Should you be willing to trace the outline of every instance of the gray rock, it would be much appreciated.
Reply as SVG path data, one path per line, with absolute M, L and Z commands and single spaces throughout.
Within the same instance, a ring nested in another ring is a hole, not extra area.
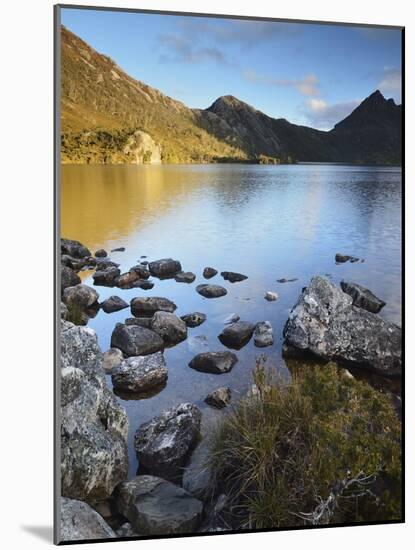
M 138 297 L 131 300 L 131 313 L 136 317 L 154 316 L 152 315 L 158 311 L 164 311 L 172 313 L 176 310 L 177 306 L 170 300 L 166 298 L 160 297 Z
M 172 313 L 163 311 L 157 311 L 151 319 L 151 329 L 159 335 L 167 346 L 172 346 L 181 342 L 187 338 L 187 327 L 184 321 Z
M 265 347 L 273 345 L 274 341 L 273 336 L 273 331 L 271 323 L 268 321 L 258 322 L 255 328 L 254 337 L 254 342 L 255 346 L 260 347 Z
M 61 319 L 62 319 L 66 320 L 68 315 L 68 309 L 65 303 L 63 302 L 62 301 L 60 307 L 61 315 Z
M 276 301 L 278 298 L 279 297 L 277 293 L 272 291 L 267 291 L 264 296 L 267 301 Z
M 281 283 L 285 283 L 294 282 L 298 280 L 298 278 L 281 278 L 276 280 L 278 281 L 276 282 Z
M 196 291 L 201 295 L 206 298 L 216 298 L 221 297 L 227 294 L 227 290 L 223 287 L 219 285 L 200 284 L 196 287 Z
M 125 319 L 125 324 L 128 325 L 136 325 L 141 326 L 147 328 L 151 328 L 151 317 L 131 317 L 133 318 L 129 318 Z
M 74 269 L 73 262 L 74 259 L 72 257 L 65 254 L 61 254 L 61 266 L 66 266 L 72 268 L 70 269 Z
M 226 271 L 222 271 L 224 272 L 221 272 L 221 276 L 226 280 L 232 283 L 239 282 L 240 282 L 248 278 L 247 276 L 239 273 Z
M 110 313 L 118 311 L 124 309 L 128 307 L 128 305 L 123 299 L 115 295 L 110 297 L 105 300 L 100 304 L 101 308 L 106 313 Z
M 166 259 L 162 259 L 155 261 L 150 262 L 148 265 L 151 274 L 159 278 L 170 277 L 174 276 L 178 272 L 182 271 L 182 267 L 179 261 L 168 258 Z
M 286 355 L 293 351 L 310 354 L 327 361 L 333 360 L 345 365 L 371 370 L 385 376 L 395 376 L 401 374 L 402 367 L 401 360 L 402 353 L 401 328 L 393 324 L 385 321 L 377 315 L 352 305 L 352 298 L 325 278 L 318 276 L 312 279 L 308 287 L 304 289 L 292 311 L 284 329 L 285 344 L 284 349 Z
M 103 249 L 100 249 L 95 252 L 95 257 L 98 258 L 104 258 L 108 256 L 108 255 L 107 251 Z
M 235 313 L 233 313 L 226 316 L 223 321 L 224 324 L 231 324 L 236 322 L 240 320 L 240 316 Z
M 116 502 L 120 513 L 128 519 L 134 530 L 144 535 L 168 535 L 191 533 L 197 529 L 201 521 L 203 506 L 201 502 L 193 497 L 182 488 L 158 477 L 147 475 L 140 475 L 119 485 L 116 491 Z
M 212 479 L 212 472 L 209 467 L 207 459 L 209 456 L 209 442 L 207 439 L 203 439 L 193 452 L 191 457 L 191 461 L 184 470 L 182 480 L 182 487 L 192 495 L 201 500 L 205 501 L 209 499 L 211 487 L 213 486 Z
M 119 349 L 127 356 L 132 356 L 147 355 L 155 353 L 164 349 L 164 343 L 161 337 L 153 331 L 144 327 L 136 325 L 126 325 L 119 323 L 117 323 L 111 335 L 111 346 Z
M 120 264 L 113 261 L 108 258 L 96 258 L 96 262 L 97 270 L 105 270 L 111 267 L 119 268 Z
M 63 266 L 61 268 L 61 294 L 63 294 L 64 290 L 69 287 L 75 286 L 81 283 L 81 279 L 71 267 Z
M 124 357 L 122 353 L 119 349 L 115 348 L 110 348 L 109 350 L 103 353 L 103 360 L 102 365 L 105 373 L 110 374 L 114 368 L 118 367 L 124 359 Z
M 379 313 L 380 311 L 386 304 L 385 302 L 377 297 L 368 289 L 356 283 L 351 282 L 341 281 L 340 285 L 343 291 L 344 292 L 352 297 L 354 306 L 364 309 L 373 313 Z
M 150 276 L 150 271 L 143 265 L 139 264 L 134 266 L 130 268 L 130 272 L 135 272 L 138 276 L 141 279 L 147 280 Z
M 246 345 L 251 338 L 255 328 L 254 324 L 244 321 L 237 321 L 239 322 L 233 323 L 225 328 L 218 337 L 222 344 L 233 349 L 239 349 Z
M 123 524 L 115 531 L 117 538 L 124 538 L 142 536 L 141 534 L 137 533 L 129 522 L 127 522 Z
M 137 393 L 146 391 L 160 385 L 167 380 L 168 374 L 163 354 L 160 352 L 144 356 L 130 357 L 122 362 L 119 366 L 113 369 L 112 374 L 112 382 L 115 389 L 123 391 L 127 391 Z
M 119 247 L 112 249 L 111 252 L 123 252 L 127 249 L 124 247 Z
M 139 274 L 135 271 L 130 271 L 120 275 L 120 276 L 115 279 L 115 285 L 120 288 L 131 288 L 132 283 L 140 279 L 140 278 Z
M 136 432 L 135 436 L 134 445 L 140 465 L 144 466 L 149 473 L 161 475 L 167 479 L 177 479 L 191 451 L 197 442 L 200 432 L 201 413 L 197 407 L 190 403 L 184 403 L 164 411 L 154 419 L 141 425 Z
M 338 263 L 344 263 L 349 261 L 352 263 L 358 262 L 359 260 L 359 258 L 353 256 L 337 253 L 335 256 L 335 262 Z
M 88 248 L 81 244 L 79 241 L 61 238 L 61 254 L 67 255 L 72 257 L 82 259 L 80 258 L 90 257 L 91 253 Z
M 101 378 L 104 383 L 104 372 L 102 368 L 103 355 L 98 344 L 98 339 L 95 331 L 88 327 L 83 327 L 75 325 L 67 321 L 61 321 L 61 335 L 60 339 L 61 355 L 61 368 L 72 367 L 79 368 L 85 372 L 89 378 Z
M 92 288 L 84 284 L 78 284 L 78 285 L 66 288 L 63 293 L 63 300 L 67 306 L 70 305 L 77 305 L 83 310 L 90 308 L 98 304 L 98 300 L 99 296 L 97 292 Z
M 185 322 L 187 326 L 193 328 L 198 326 L 205 322 L 207 317 L 204 313 L 197 312 L 193 312 L 195 313 L 192 313 L 181 316 L 181 319 Z
M 138 279 L 133 283 L 131 285 L 131 288 L 141 288 L 143 290 L 149 290 L 153 288 L 154 286 L 154 282 L 147 280 L 142 279 Z M 124 287 L 126 288 L 130 288 L 130 287 Z
M 181 271 L 177 273 L 176 274 L 174 278 L 175 278 L 176 282 L 183 283 L 192 283 L 196 279 L 196 275 L 194 273 L 190 272 L 185 272 Z
M 111 528 L 99 514 L 90 506 L 86 503 L 81 501 L 62 497 L 60 511 L 60 540 L 65 542 L 76 541 L 87 541 L 89 540 L 115 538 L 115 533 Z
M 105 269 L 99 268 L 92 276 L 95 285 L 100 286 L 106 286 L 111 287 L 115 286 L 116 281 L 120 275 L 120 270 L 114 266 L 110 266 Z
M 216 408 L 223 408 L 227 406 L 230 402 L 231 396 L 231 391 L 229 387 L 222 387 L 217 389 L 212 392 L 205 398 L 205 402 L 209 405 Z
M 203 271 L 203 276 L 205 279 L 209 279 L 215 276 L 218 272 L 217 270 L 211 267 L 205 267 Z
M 229 372 L 231 370 L 238 360 L 237 356 L 233 353 L 228 351 L 221 351 L 219 352 L 206 352 L 198 354 L 190 361 L 189 366 L 190 367 L 200 372 L 216 374 L 221 374 Z

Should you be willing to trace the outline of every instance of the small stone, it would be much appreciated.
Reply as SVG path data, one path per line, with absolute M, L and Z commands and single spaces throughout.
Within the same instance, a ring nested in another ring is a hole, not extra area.
M 145 356 L 130 357 L 125 360 L 117 367 L 112 370 L 112 379 L 113 387 L 117 390 L 132 392 L 136 393 L 140 392 L 144 392 L 160 385 L 167 380 L 168 374 L 163 354 L 159 352 Z
M 79 241 L 61 238 L 61 254 L 67 255 L 79 259 L 89 257 L 91 256 L 90 250 L 79 242 Z
M 128 307 L 128 304 L 121 298 L 117 296 L 111 296 L 101 303 L 101 309 L 106 313 L 110 313 L 118 311 L 124 309 Z
M 197 312 L 193 312 L 195 313 L 192 313 L 181 316 L 181 319 L 185 322 L 188 327 L 192 327 L 193 328 L 198 326 L 205 322 L 207 317 L 204 313 Z
M 196 287 L 196 291 L 204 297 L 207 298 L 216 298 L 221 297 L 227 294 L 227 290 L 223 287 L 219 285 L 218 285 L 201 284 Z
M 272 291 L 267 291 L 264 296 L 267 301 L 276 301 L 278 298 L 279 297 L 277 293 Z
M 218 272 L 217 270 L 211 267 L 205 267 L 203 271 L 203 276 L 205 279 L 209 279 L 215 276 Z
M 285 283 L 294 282 L 298 280 L 298 278 L 281 278 L 276 280 L 278 281 L 276 282 L 281 283 Z
M 205 398 L 205 402 L 209 405 L 216 408 L 222 408 L 226 407 L 229 403 L 231 398 L 231 391 L 229 387 L 222 387 L 215 390 L 211 393 Z
M 119 247 L 112 249 L 111 252 L 123 252 L 127 249 L 124 247 Z
M 254 342 L 255 346 L 260 347 L 266 347 L 274 344 L 273 335 L 273 331 L 271 323 L 268 321 L 258 322 L 255 328 L 254 337 Z
M 141 280 L 142 279 L 148 279 L 150 276 L 150 272 L 147 268 L 140 264 L 141 265 L 136 265 L 130 268 L 129 272 L 135 272 Z
M 226 271 L 222 271 L 224 272 L 221 272 L 221 276 L 226 280 L 232 283 L 239 282 L 240 282 L 248 278 L 247 276 L 239 273 Z
M 190 272 L 185 272 L 181 271 L 177 273 L 176 274 L 174 278 L 175 278 L 176 282 L 183 283 L 192 283 L 196 279 L 196 275 L 194 273 Z
M 151 328 L 151 317 L 131 317 L 133 318 L 128 318 L 124 321 L 125 325 L 136 325 L 148 328 Z
M 205 352 L 197 355 L 189 362 L 189 367 L 200 372 L 215 374 L 221 374 L 226 373 L 232 370 L 233 366 L 237 363 L 238 359 L 234 353 L 227 351 L 222 351 L 220 352 Z
M 95 257 L 98 258 L 102 258 L 107 257 L 108 254 L 107 254 L 106 250 L 102 249 L 100 249 L 95 252 Z
M 246 345 L 251 338 L 255 328 L 255 325 L 251 323 L 243 321 L 239 321 L 227 326 L 218 337 L 222 344 L 228 347 L 235 349 L 239 349 Z
M 118 367 L 124 359 L 122 352 L 116 348 L 110 348 L 109 350 L 103 353 L 103 361 L 102 365 L 106 374 L 110 374 L 114 368 Z

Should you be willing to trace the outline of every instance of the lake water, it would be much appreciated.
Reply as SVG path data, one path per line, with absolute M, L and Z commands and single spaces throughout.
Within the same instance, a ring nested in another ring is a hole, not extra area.
M 362 284 L 388 303 L 380 314 L 387 319 L 401 325 L 401 172 L 399 168 L 312 164 L 281 166 L 241 165 L 90 166 L 62 166 L 61 236 L 82 241 L 93 252 L 99 248 L 112 249 L 123 245 L 127 250 L 109 254 L 124 272 L 145 257 L 148 261 L 169 257 L 180 260 L 184 271 L 192 271 L 198 276 L 192 285 L 154 279 L 155 285 L 151 291 L 96 287 L 102 300 L 115 293 L 129 302 L 134 296 L 164 296 L 177 303 L 176 315 L 199 311 L 207 314 L 207 321 L 199 327 L 188 330 L 188 340 L 164 352 L 170 376 L 166 386 L 159 394 L 146 399 L 122 401 L 129 416 L 130 475 L 136 475 L 137 463 L 132 443 L 137 427 L 167 408 L 188 400 L 197 404 L 203 412 L 203 432 L 225 412 L 213 410 L 204 403 L 207 393 L 221 386 L 230 386 L 234 400 L 252 385 L 251 374 L 257 356 L 264 352 L 283 377 L 289 373 L 281 354 L 282 331 L 288 315 L 303 287 L 316 274 L 329 276 L 336 284 L 343 278 Z M 242 319 L 254 322 L 268 319 L 274 328 L 274 346 L 262 349 L 256 348 L 252 340 L 237 353 L 239 361 L 231 372 L 220 376 L 200 373 L 189 368 L 187 363 L 199 352 L 225 349 L 216 337 L 224 327 L 222 318 L 236 312 Z M 208 300 L 197 294 L 194 287 L 203 282 L 202 271 L 205 266 L 247 274 L 249 279 L 238 283 L 225 282 L 219 274 L 208 282 L 224 285 L 229 292 L 225 297 Z M 97 332 L 102 351 L 109 349 L 111 332 L 116 324 L 131 316 L 129 308 L 116 313 L 106 314 L 101 310 L 88 324 Z M 366 259 L 363 263 L 334 264 L 336 251 Z M 279 293 L 278 302 L 267 302 L 263 296 L 268 289 Z M 297 277 L 297 282 L 280 284 L 275 279 Z M 83 273 L 84 283 L 92 285 L 91 273 Z

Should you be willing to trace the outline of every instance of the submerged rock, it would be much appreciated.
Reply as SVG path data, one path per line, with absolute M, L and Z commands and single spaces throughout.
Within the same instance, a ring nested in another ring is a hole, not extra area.
M 240 282 L 248 278 L 247 276 L 239 273 L 226 271 L 222 271 L 224 272 L 221 272 L 221 276 L 226 280 L 232 283 L 239 282 Z
M 227 290 L 223 287 L 219 285 L 200 284 L 196 287 L 196 291 L 201 295 L 206 298 L 216 298 L 221 297 L 227 294 Z
M 103 249 L 100 249 L 95 252 L 95 257 L 98 258 L 104 258 L 108 256 L 108 255 L 107 251 Z
M 209 405 L 216 408 L 223 408 L 227 406 L 230 402 L 231 396 L 231 391 L 229 387 L 222 387 L 217 389 L 212 392 L 205 398 L 205 402 Z
M 79 242 L 79 241 L 62 238 L 61 241 L 61 254 L 67 255 L 73 258 L 77 258 L 79 259 L 89 257 L 92 255 L 88 248 Z
M 122 353 L 119 349 L 115 348 L 110 348 L 109 350 L 103 353 L 103 361 L 102 365 L 104 370 L 107 374 L 110 374 L 114 368 L 118 367 L 124 359 L 124 357 Z
M 144 327 L 136 325 L 128 325 L 117 323 L 111 335 L 111 346 L 119 349 L 127 356 L 132 356 L 147 355 L 155 353 L 164 349 L 164 343 L 161 337 L 153 331 Z
M 203 271 L 203 276 L 205 279 L 209 279 L 215 276 L 218 272 L 217 270 L 211 267 L 205 267 Z
M 92 288 L 84 284 L 78 284 L 78 285 L 66 288 L 63 293 L 63 301 L 68 305 L 77 305 L 83 310 L 90 308 L 98 304 L 98 300 L 99 296 L 97 292 Z
M 251 338 L 255 328 L 254 324 L 244 321 L 238 321 L 226 327 L 218 337 L 222 344 L 228 347 L 235 349 L 239 349 L 246 345 Z
M 204 313 L 197 312 L 193 312 L 195 313 L 192 313 L 181 316 L 181 319 L 185 322 L 187 326 L 193 328 L 198 326 L 205 322 L 207 317 Z
M 237 362 L 238 360 L 237 356 L 233 353 L 228 351 L 222 351 L 218 352 L 205 352 L 197 355 L 189 362 L 189 367 L 201 372 L 216 374 L 221 374 L 229 372 Z
M 260 347 L 264 347 L 268 346 L 273 345 L 274 340 L 273 339 L 273 331 L 271 323 L 268 321 L 258 322 L 255 328 L 254 335 L 254 342 L 255 346 Z
M 108 298 L 104 301 L 100 305 L 104 312 L 106 313 L 110 313 L 114 312 L 119 311 L 128 307 L 128 305 L 123 299 L 115 295 Z
M 150 473 L 156 473 L 168 479 L 174 479 L 179 476 L 191 450 L 195 445 L 199 437 L 200 431 L 201 414 L 198 408 L 190 403 L 184 403 L 164 411 L 154 419 L 141 425 L 136 432 L 135 436 L 134 445 L 140 465 L 144 466 Z
M 120 513 L 129 520 L 134 530 L 144 535 L 184 534 L 196 531 L 202 519 L 203 506 L 201 502 L 188 493 L 182 488 L 161 478 L 149 475 L 139 475 L 129 481 L 121 483 L 117 488 L 115 495 L 117 507 Z
M 233 313 L 228 315 L 223 319 L 223 323 L 226 324 L 231 324 L 236 322 L 240 320 L 240 316 L 235 313 Z
M 341 281 L 340 285 L 343 291 L 344 292 L 352 297 L 354 306 L 364 309 L 373 313 L 379 313 L 380 311 L 386 304 L 385 302 L 377 297 L 368 289 L 356 283 L 351 282 Z
M 196 279 L 196 275 L 194 273 L 190 272 L 185 272 L 181 271 L 177 273 L 176 274 L 174 278 L 175 278 L 176 282 L 183 283 L 191 283 Z
M 338 263 L 344 263 L 349 261 L 352 263 L 358 262 L 359 260 L 359 258 L 353 256 L 336 253 L 335 258 L 335 262 Z
M 268 301 L 276 301 L 278 298 L 279 297 L 277 293 L 272 291 L 267 291 L 265 294 L 264 298 Z
M 115 282 L 120 275 L 120 271 L 116 266 L 111 266 L 104 269 L 99 268 L 92 276 L 94 283 L 94 285 L 111 287 L 115 286 Z
M 112 371 L 112 382 L 115 389 L 123 391 L 127 391 L 136 393 L 146 391 L 160 385 L 167 380 L 168 374 L 163 354 L 160 352 L 144 356 L 130 357 L 124 361 Z
M 281 283 L 285 283 L 294 282 L 298 280 L 298 278 L 281 278 L 276 280 L 278 281 L 276 282 Z
M 123 252 L 127 249 L 124 247 L 117 247 L 119 248 L 115 248 L 110 251 L 112 252 Z
M 175 345 L 187 338 L 187 327 L 184 321 L 172 313 L 163 311 L 157 311 L 151 319 L 151 329 L 159 335 L 167 346 Z
M 148 265 L 148 267 L 152 275 L 160 278 L 167 277 L 172 277 L 178 272 L 182 271 L 182 267 L 179 261 L 169 258 L 165 259 L 162 259 L 150 262 Z
M 66 288 L 75 286 L 81 283 L 81 279 L 74 270 L 70 267 L 66 266 L 61 266 L 61 295 Z
M 91 506 L 84 502 L 77 500 L 61 497 L 60 516 L 60 540 L 65 542 L 76 541 L 85 541 L 89 540 L 114 538 L 115 534 L 111 527 L 105 521 Z
M 344 365 L 367 369 L 385 376 L 393 376 L 400 375 L 402 370 L 401 357 L 402 353 L 401 328 L 384 320 L 375 314 L 353 306 L 351 297 L 324 277 L 316 276 L 303 291 L 291 312 L 284 329 L 285 343 L 284 347 L 286 355 L 294 350 L 303 353 L 308 353 L 326 361 L 334 360 Z
M 166 298 L 160 297 L 138 297 L 131 300 L 130 304 L 131 308 L 131 312 L 135 317 L 139 317 L 152 316 L 158 311 L 164 311 L 168 312 L 173 313 L 177 308 L 176 304 L 170 300 Z

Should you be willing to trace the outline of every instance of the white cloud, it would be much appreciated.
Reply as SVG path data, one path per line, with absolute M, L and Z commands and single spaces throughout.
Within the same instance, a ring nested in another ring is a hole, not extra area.
M 311 73 L 299 79 L 291 79 L 277 78 L 268 76 L 260 75 L 253 70 L 247 69 L 243 74 L 244 78 L 250 82 L 272 86 L 281 87 L 288 87 L 295 88 L 302 96 L 316 96 L 320 94 L 319 85 L 319 79 L 315 74 Z
M 395 67 L 384 66 L 383 73 L 381 76 L 381 81 L 379 82 L 378 87 L 386 96 L 389 95 L 393 96 L 397 102 L 401 102 L 401 83 L 402 79 L 401 70 Z
M 347 102 L 342 102 L 330 104 L 323 99 L 315 98 L 310 98 L 304 102 L 302 110 L 307 121 L 311 126 L 323 130 L 328 130 L 346 117 L 360 104 L 361 100 L 355 100 Z

